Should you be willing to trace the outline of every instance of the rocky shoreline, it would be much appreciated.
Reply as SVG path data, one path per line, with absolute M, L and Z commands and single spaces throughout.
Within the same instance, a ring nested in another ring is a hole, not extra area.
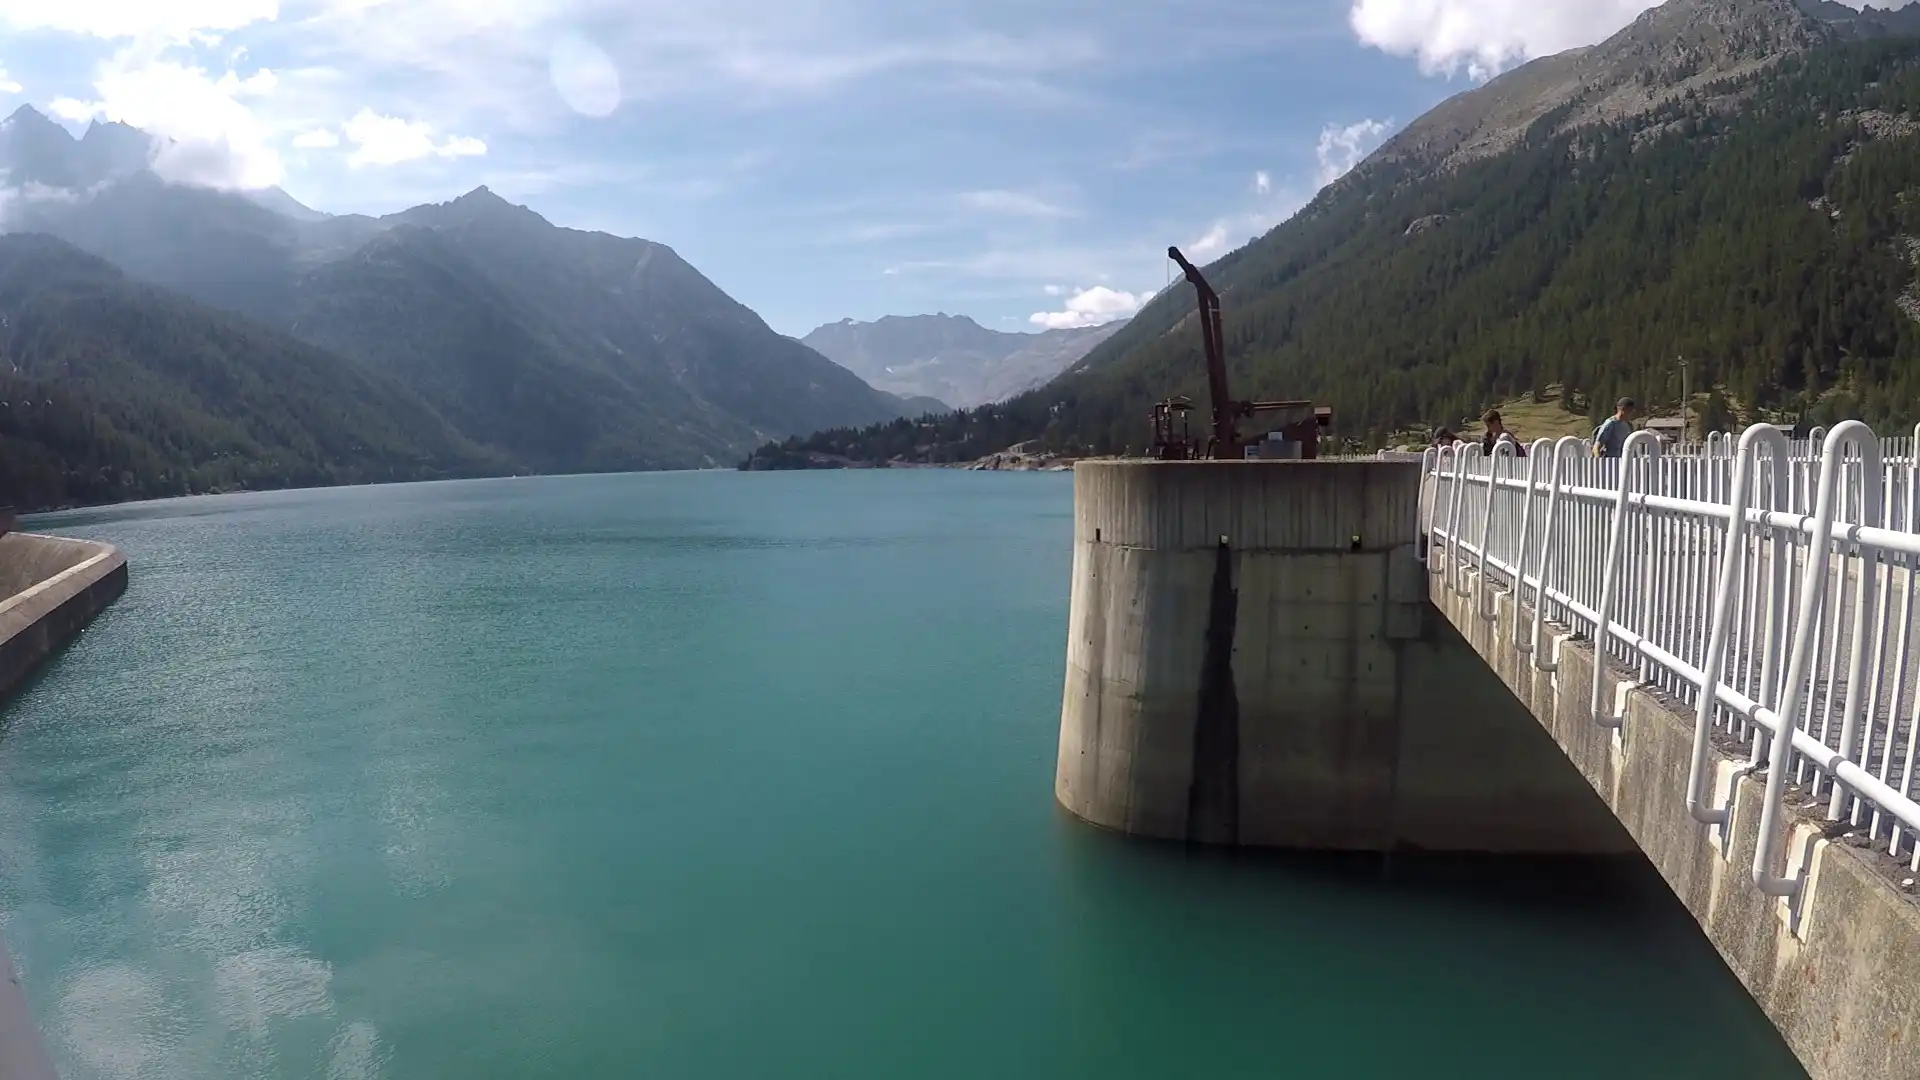
M 1075 463 L 1083 458 L 1060 455 L 1040 449 L 1037 443 L 1029 441 L 972 461 L 958 462 L 929 462 L 909 460 L 903 457 L 883 462 L 857 459 L 841 455 L 819 452 L 790 453 L 774 459 L 752 458 L 741 467 L 747 471 L 790 471 L 858 469 L 954 469 L 968 471 L 1062 472 L 1071 470 Z
M 1049 472 L 1070 471 L 1078 459 L 1046 453 L 1029 453 L 1018 447 L 1009 450 L 993 454 L 959 467 L 972 471 L 1026 471 Z

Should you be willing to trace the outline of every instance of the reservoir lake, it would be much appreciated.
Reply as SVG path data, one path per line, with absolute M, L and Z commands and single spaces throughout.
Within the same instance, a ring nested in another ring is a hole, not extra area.
M 44 515 L 23 528 L 113 541 L 130 557 L 130 590 L 0 712 L 0 925 L 62 1077 L 173 1080 L 527 1078 L 1367 1078 L 1471 1080 L 1804 1080 L 1791 1054 L 1650 868 L 1629 862 L 1326 859 L 1193 851 L 1104 835 L 1057 810 L 1052 796 L 1071 555 L 1071 476 L 921 471 L 702 473 L 507 479 L 203 497 Z

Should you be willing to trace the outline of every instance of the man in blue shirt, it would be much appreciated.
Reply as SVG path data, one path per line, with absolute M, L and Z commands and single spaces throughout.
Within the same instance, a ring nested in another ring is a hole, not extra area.
M 1637 403 L 1631 398 L 1622 398 L 1617 403 L 1615 414 L 1598 427 L 1594 437 L 1595 455 L 1604 458 L 1618 458 L 1622 456 L 1625 443 L 1633 430 L 1632 421 L 1637 412 Z

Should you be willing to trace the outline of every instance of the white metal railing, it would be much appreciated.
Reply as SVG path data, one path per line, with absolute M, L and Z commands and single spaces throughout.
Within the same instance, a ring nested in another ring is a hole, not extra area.
M 1597 643 L 1610 663 L 1635 673 L 1628 683 L 1660 691 L 1694 710 L 1695 748 L 1684 798 L 1693 817 L 1707 827 L 1726 822 L 1727 809 L 1713 804 L 1712 747 L 1747 756 L 1747 770 L 1767 776 L 1753 878 L 1771 896 L 1793 896 L 1801 881 L 1781 875 L 1788 796 L 1868 835 L 1920 871 L 1920 806 L 1913 797 L 1920 718 L 1920 645 L 1914 633 L 1920 562 L 1919 477 L 1915 454 L 1920 437 L 1879 440 L 1863 422 L 1848 421 L 1796 443 L 1770 425 L 1668 449 L 1650 432 L 1635 432 L 1620 459 L 1595 459 L 1587 439 L 1536 440 L 1522 458 L 1511 443 L 1498 444 L 1490 457 L 1475 443 L 1430 449 L 1422 456 L 1423 559 L 1439 553 L 1437 586 L 1473 598 L 1480 617 L 1493 618 L 1491 585 L 1508 589 L 1531 616 L 1514 620 L 1512 642 L 1538 671 L 1554 667 L 1536 646 L 1548 621 Z M 1624 694 L 1607 701 L 1597 671 L 1589 703 L 1596 724 L 1616 729 L 1624 723 Z

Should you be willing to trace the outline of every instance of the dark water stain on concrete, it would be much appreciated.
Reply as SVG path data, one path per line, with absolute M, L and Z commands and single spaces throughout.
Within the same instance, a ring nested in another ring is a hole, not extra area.
M 1232 844 L 1238 842 L 1238 779 L 1240 746 L 1239 713 L 1232 664 L 1238 596 L 1232 581 L 1233 551 L 1224 537 L 1217 549 L 1210 598 L 1195 728 L 1192 777 L 1190 782 L 1187 833 L 1188 841 L 1215 844 Z

